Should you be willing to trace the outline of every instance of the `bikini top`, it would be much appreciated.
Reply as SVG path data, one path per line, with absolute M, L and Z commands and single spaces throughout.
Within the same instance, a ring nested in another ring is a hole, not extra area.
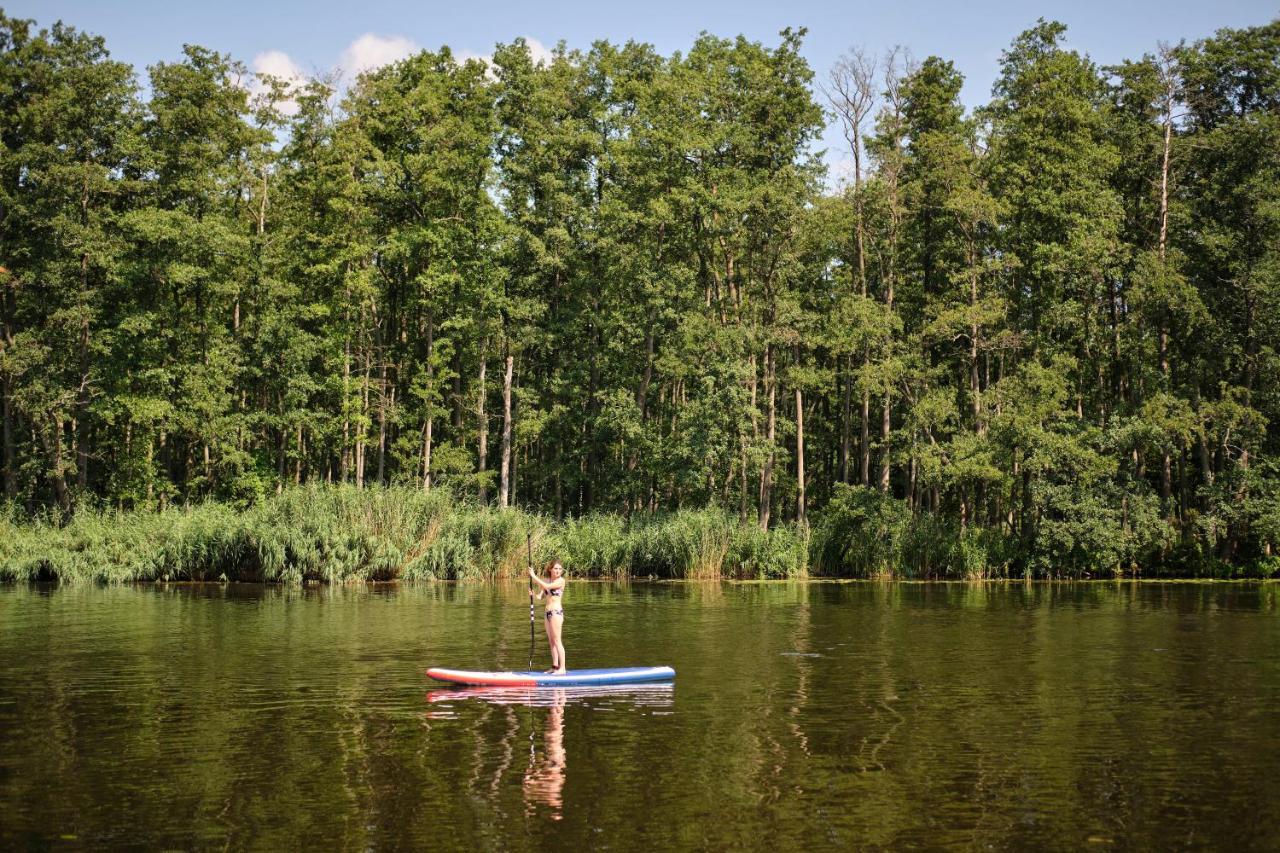
M 552 589 L 547 590 L 547 595 L 557 597 L 561 596 L 563 591 L 563 587 Z

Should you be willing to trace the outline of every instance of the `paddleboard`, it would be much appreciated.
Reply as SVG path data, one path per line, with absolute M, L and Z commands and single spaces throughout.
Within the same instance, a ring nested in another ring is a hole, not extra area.
M 606 685 L 546 686 L 482 686 L 453 684 L 432 689 L 426 695 L 427 702 L 446 704 L 454 702 L 481 701 L 497 705 L 524 705 L 536 707 L 554 707 L 570 702 L 575 703 L 592 700 L 610 700 L 654 707 L 671 707 L 674 695 L 674 682 L 668 681 Z
M 669 681 L 674 679 L 675 673 L 671 666 L 641 667 L 571 670 L 561 675 L 530 671 L 496 672 L 469 671 L 441 668 L 427 669 L 427 675 L 436 680 L 457 684 L 492 686 L 571 686 L 623 684 L 645 682 Z

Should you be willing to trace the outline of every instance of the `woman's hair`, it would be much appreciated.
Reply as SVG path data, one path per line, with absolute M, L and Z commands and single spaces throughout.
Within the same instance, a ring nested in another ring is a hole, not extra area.
M 562 562 L 557 558 L 553 558 L 547 562 L 545 566 L 545 571 L 549 574 L 552 568 L 559 566 L 563 572 L 564 568 Z

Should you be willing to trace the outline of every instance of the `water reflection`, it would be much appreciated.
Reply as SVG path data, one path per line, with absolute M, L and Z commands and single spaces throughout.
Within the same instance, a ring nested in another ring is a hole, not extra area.
M 525 816 L 532 816 L 539 804 L 549 806 L 551 820 L 560 820 L 563 816 L 563 792 L 567 766 L 564 738 L 564 724 L 565 688 L 552 689 L 551 701 L 543 731 L 544 749 L 540 755 L 535 748 L 531 755 L 531 761 L 523 779 L 523 790 L 526 807 Z
M 681 672 L 679 703 L 672 684 L 544 688 L 442 688 L 427 694 L 423 662 L 446 659 L 497 670 L 526 665 L 528 645 L 527 590 L 513 585 L 427 585 L 396 590 L 187 587 L 62 587 L 53 592 L 0 586 L 0 850 L 53 847 L 69 835 L 88 848 L 551 849 L 1023 849 L 1164 848 L 1276 849 L 1280 820 L 1272 792 L 1280 771 L 1276 708 L 1280 707 L 1280 584 L 880 584 L 582 585 L 578 642 L 600 664 L 659 656 Z
M 472 687 L 439 689 L 429 692 L 426 697 L 434 709 L 426 713 L 429 719 L 445 720 L 455 717 L 453 710 L 476 704 L 510 713 L 515 706 L 529 707 L 531 714 L 546 710 L 541 719 L 531 719 L 529 762 L 521 784 L 526 817 L 533 817 L 540 807 L 547 807 L 550 820 L 559 821 L 564 817 L 564 792 L 567 774 L 567 755 L 565 733 L 565 708 L 575 706 L 587 711 L 608 711 L 623 708 L 670 709 L 674 703 L 674 684 L 666 683 L 557 687 Z M 509 764 L 518 730 L 513 722 L 504 731 L 499 752 L 508 757 L 501 764 L 494 778 L 494 793 Z M 540 723 L 541 749 L 533 736 Z
M 550 708 L 567 704 L 606 707 L 621 705 L 632 705 L 656 708 L 670 708 L 674 700 L 674 684 L 667 682 L 617 685 L 602 685 L 559 687 L 473 687 L 436 689 L 427 694 L 427 701 L 434 704 L 470 701 L 481 701 L 496 705 L 520 705 Z

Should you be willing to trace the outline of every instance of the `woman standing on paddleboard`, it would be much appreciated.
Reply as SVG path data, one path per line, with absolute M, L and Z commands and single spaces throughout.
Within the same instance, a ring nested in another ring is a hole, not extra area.
M 563 575 L 563 567 L 559 560 L 553 560 L 546 569 L 551 580 L 545 581 L 535 573 L 531 566 L 528 574 L 540 586 L 537 598 L 547 597 L 545 613 L 545 626 L 552 658 L 552 667 L 547 673 L 564 674 L 566 671 L 566 661 L 562 635 L 564 616 L 562 596 L 566 581 Z

